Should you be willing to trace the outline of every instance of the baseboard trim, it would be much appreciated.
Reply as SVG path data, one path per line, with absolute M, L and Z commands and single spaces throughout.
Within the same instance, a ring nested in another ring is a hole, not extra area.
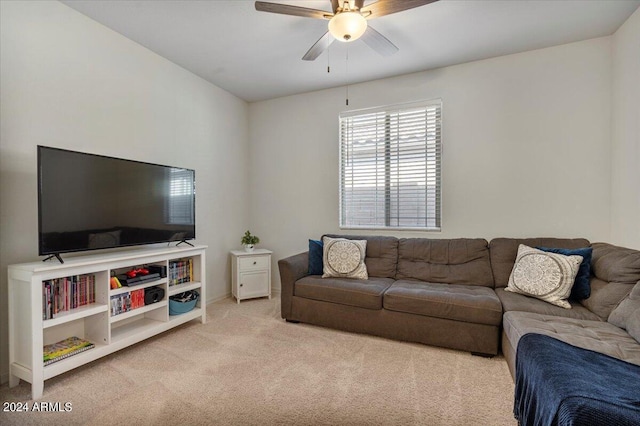
M 206 303 L 208 307 L 208 305 L 215 303 L 219 301 L 227 299 L 233 296 L 232 295 L 230 292 L 224 295 L 220 296 L 217 297 L 212 299 L 208 299 Z
M 207 303 L 207 306 L 220 301 L 230 298 L 233 298 L 232 293 L 227 293 L 227 294 L 211 299 L 207 300 L 206 305 Z M 272 288 L 272 298 L 281 296 L 281 289 L 279 288 Z

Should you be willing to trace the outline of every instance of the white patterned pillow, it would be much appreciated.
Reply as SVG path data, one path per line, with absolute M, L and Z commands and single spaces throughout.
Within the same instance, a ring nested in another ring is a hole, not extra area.
M 364 279 L 368 279 L 368 275 L 366 266 L 364 262 L 366 251 L 366 240 L 352 240 L 341 238 L 332 238 L 324 236 L 323 239 L 323 278 L 334 277 Z
M 583 258 L 577 255 L 568 256 L 546 252 L 520 244 L 518 249 L 518 253 L 506 290 L 512 292 L 534 297 L 563 308 L 570 309 L 571 305 L 566 300 L 569 296 L 577 273 Z

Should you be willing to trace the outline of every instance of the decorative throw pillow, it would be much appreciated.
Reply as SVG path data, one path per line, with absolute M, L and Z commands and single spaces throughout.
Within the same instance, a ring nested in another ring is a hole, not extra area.
M 323 242 L 319 240 L 313 240 L 309 239 L 309 267 L 308 271 L 309 275 L 323 275 Z
M 563 308 L 570 309 L 571 305 L 567 301 L 578 270 L 583 258 L 577 255 L 569 256 L 546 252 L 521 244 L 518 249 L 518 253 L 506 290 L 512 292 L 534 297 Z
M 593 249 L 590 247 L 574 249 L 555 248 L 537 247 L 537 249 L 547 252 L 555 253 L 565 255 L 565 256 L 578 255 L 583 257 L 583 261 L 581 263 L 572 288 L 570 296 L 571 299 L 580 300 L 588 299 L 590 297 L 591 289 L 590 284 L 591 264 Z
M 121 230 L 106 232 L 101 233 L 89 234 L 88 243 L 88 248 L 92 249 L 105 248 L 109 248 L 117 246 L 120 242 L 120 238 Z
M 332 238 L 324 236 L 323 239 L 323 278 L 334 277 L 364 279 L 368 279 L 368 273 L 364 262 L 366 251 L 366 240 L 352 240 L 341 238 Z
M 628 329 L 628 320 L 635 311 L 640 311 L 640 282 L 633 287 L 631 291 L 618 305 L 611 313 L 608 318 L 608 322 L 616 326 L 624 329 Z

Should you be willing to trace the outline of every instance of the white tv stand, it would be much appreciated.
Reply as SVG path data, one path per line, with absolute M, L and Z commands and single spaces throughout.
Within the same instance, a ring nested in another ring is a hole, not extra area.
M 9 387 L 18 386 L 20 378 L 32 384 L 32 399 L 42 398 L 44 388 L 44 381 L 184 323 L 198 318 L 204 324 L 206 320 L 205 246 L 181 247 L 159 248 L 149 247 L 69 258 L 62 265 L 55 261 L 10 265 L 8 269 L 9 323 Z M 43 320 L 43 281 L 86 274 L 95 276 L 95 303 L 58 313 L 54 318 Z M 161 278 L 136 286 L 111 289 L 109 281 L 112 273 L 119 273 L 141 265 L 162 265 L 168 269 L 170 260 L 192 259 L 192 277 L 190 282 L 170 286 L 168 278 Z M 109 305 L 111 297 L 150 286 L 160 286 L 166 291 L 161 301 L 113 316 Z M 43 360 L 43 346 L 60 341 L 73 335 L 93 342 L 94 348 L 45 366 Z M 180 315 L 169 315 L 168 296 L 194 289 L 199 291 L 200 297 L 195 309 Z

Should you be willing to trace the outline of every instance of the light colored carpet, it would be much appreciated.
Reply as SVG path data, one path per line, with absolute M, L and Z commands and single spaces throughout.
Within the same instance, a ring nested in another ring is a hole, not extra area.
M 72 402 L 72 411 L 60 413 L 0 413 L 0 425 L 56 424 L 75 425 L 103 425 L 132 424 L 138 425 L 213 424 L 267 425 L 271 424 L 322 425 L 516 425 L 512 412 L 514 387 L 505 362 L 501 356 L 490 359 L 472 356 L 468 353 L 353 334 L 308 325 L 286 323 L 279 317 L 279 298 L 243 301 L 239 306 L 229 298 L 208 306 L 208 324 L 193 322 L 45 382 L 43 402 Z M 30 401 L 30 385 L 21 381 L 21 385 L 11 390 L 6 383 L 0 389 L 0 402 Z

